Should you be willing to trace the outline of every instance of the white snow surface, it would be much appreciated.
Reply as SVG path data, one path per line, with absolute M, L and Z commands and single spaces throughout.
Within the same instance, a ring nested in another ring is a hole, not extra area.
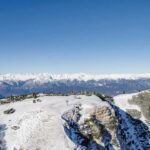
M 136 109 L 140 111 L 140 107 L 136 105 L 133 105 L 129 104 L 128 100 L 131 99 L 133 99 L 131 98 L 139 93 L 133 93 L 131 94 L 122 94 L 114 97 L 115 102 L 116 106 L 120 107 L 122 110 L 126 111 L 128 109 Z
M 24 74 L 0 74 L 0 81 L 5 81 L 9 80 L 16 81 L 20 81 L 33 80 L 41 82 L 59 81 L 60 80 L 77 80 L 81 81 L 96 80 L 101 80 L 103 79 L 108 80 L 112 80 L 127 79 L 134 80 L 144 78 L 150 78 L 150 73 L 140 74 L 104 74 L 94 75 L 82 73 L 74 74 L 52 74 L 42 73 L 38 74 L 32 73 L 28 73 Z
M 69 139 L 66 135 L 63 128 L 63 124 L 61 119 L 61 115 L 65 112 L 72 108 L 76 104 L 80 103 L 83 107 L 85 109 L 91 107 L 95 107 L 101 105 L 107 105 L 108 107 L 108 103 L 101 102 L 99 98 L 95 96 L 78 96 L 80 97 L 72 96 L 43 96 L 39 98 L 40 100 L 41 98 L 42 102 L 33 103 L 33 99 L 29 99 L 19 102 L 12 103 L 3 105 L 0 105 L 0 125 L 6 125 L 5 135 L 4 138 L 6 142 L 6 146 L 8 150 L 14 150 L 15 147 L 18 150 L 20 149 L 29 150 L 71 150 L 75 148 L 75 146 L 73 142 L 69 140 Z M 3 112 L 8 109 L 11 109 L 9 108 L 13 108 L 16 110 L 15 113 L 11 114 L 4 114 Z M 19 129 L 15 130 L 11 128 L 18 125 Z M 83 111 L 83 116 L 85 115 Z
M 130 102 L 128 101 L 133 98 L 132 97 L 137 95 L 140 93 L 133 93 L 129 94 L 122 94 L 114 97 L 115 105 L 119 107 L 121 109 L 126 112 L 127 109 L 133 109 L 137 110 L 141 112 L 141 108 L 137 105 L 128 103 Z M 146 123 L 146 119 L 142 113 L 141 114 L 141 118 L 138 119 L 142 120 L 145 124 Z

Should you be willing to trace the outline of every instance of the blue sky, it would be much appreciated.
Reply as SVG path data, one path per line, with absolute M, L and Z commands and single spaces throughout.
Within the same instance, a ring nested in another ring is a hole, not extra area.
M 37 73 L 41 72 L 56 73 L 75 73 L 82 72 L 94 74 L 105 73 L 142 73 L 149 72 L 150 66 L 150 0 L 123 0 L 125 1 L 117 0 L 40 0 L 0 0 L 0 73 L 18 73 L 33 72 Z

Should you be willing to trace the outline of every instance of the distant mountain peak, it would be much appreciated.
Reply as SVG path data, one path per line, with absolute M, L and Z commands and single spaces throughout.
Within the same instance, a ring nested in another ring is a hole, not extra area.
M 83 73 L 75 74 L 49 74 L 45 73 L 37 74 L 27 73 L 29 74 L 8 74 L 0 75 L 0 95 L 7 97 L 7 96 L 25 94 L 34 92 L 61 93 L 67 93 L 76 92 L 74 93 L 83 92 L 98 92 L 110 95 L 116 95 L 122 93 L 132 92 L 136 92 L 150 89 L 150 75 L 149 73 L 145 74 L 115 74 L 105 75 L 101 74 L 99 75 L 92 75 Z
M 70 74 L 55 74 L 41 73 L 37 74 L 33 73 L 28 73 L 24 74 L 0 74 L 0 81 L 11 80 L 24 81 L 32 79 L 37 81 L 46 80 L 44 81 L 59 80 L 81 80 L 85 81 L 92 80 L 112 80 L 127 79 L 136 80 L 142 78 L 150 78 L 150 73 L 140 74 L 99 74 L 95 75 L 82 73 Z

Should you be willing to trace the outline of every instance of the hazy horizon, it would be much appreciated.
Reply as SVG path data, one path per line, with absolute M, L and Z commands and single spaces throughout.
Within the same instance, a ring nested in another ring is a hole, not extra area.
M 76 72 L 68 73 L 66 72 L 62 73 L 64 72 L 59 73 L 45 72 L 18 72 L 12 73 L 14 72 L 1 73 L 0 71 L 0 75 L 10 75 L 8 74 L 13 75 L 20 75 L 35 74 L 36 75 L 41 74 L 56 75 L 62 75 L 60 74 L 65 75 L 146 75 L 146 74 L 150 75 L 150 72 L 141 72 L 137 73 L 133 72 L 129 73 L 128 72 L 124 73 L 90 73 L 86 72 L 88 73 L 84 72 Z

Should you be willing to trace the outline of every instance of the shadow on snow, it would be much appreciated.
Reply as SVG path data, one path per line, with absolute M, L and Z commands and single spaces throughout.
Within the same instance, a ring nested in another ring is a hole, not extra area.
M 5 136 L 5 130 L 7 130 L 7 128 L 5 124 L 0 124 L 0 150 L 6 150 L 7 149 L 6 144 L 6 142 L 4 138 Z

